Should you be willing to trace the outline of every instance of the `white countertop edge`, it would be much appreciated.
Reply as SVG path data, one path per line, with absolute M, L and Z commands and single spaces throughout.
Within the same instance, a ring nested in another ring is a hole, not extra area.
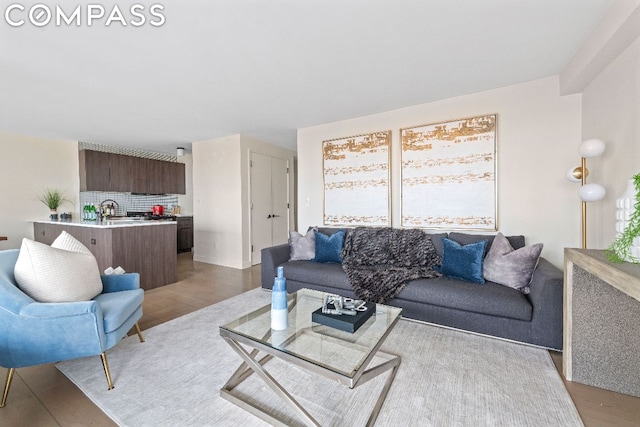
M 56 221 L 52 220 L 32 220 L 29 222 L 45 224 L 51 224 L 73 226 L 99 228 L 113 228 L 130 227 L 145 226 L 168 225 L 177 225 L 177 221 L 161 220 L 130 220 L 104 221 L 100 222 L 88 221 L 80 221 L 76 220 L 66 221 L 60 220 Z

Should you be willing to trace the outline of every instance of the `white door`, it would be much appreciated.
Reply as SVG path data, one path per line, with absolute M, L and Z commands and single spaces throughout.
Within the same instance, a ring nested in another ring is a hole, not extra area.
M 252 265 L 261 263 L 261 249 L 287 242 L 289 231 L 289 198 L 288 161 L 253 152 L 250 156 L 251 225 L 252 251 Z

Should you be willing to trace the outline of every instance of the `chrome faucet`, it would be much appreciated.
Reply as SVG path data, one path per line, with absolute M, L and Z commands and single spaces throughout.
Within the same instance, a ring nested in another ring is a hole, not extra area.
M 105 199 L 100 203 L 100 207 L 102 207 L 103 206 L 105 202 L 112 202 L 116 207 L 116 213 L 119 209 L 119 205 L 118 202 L 112 199 Z

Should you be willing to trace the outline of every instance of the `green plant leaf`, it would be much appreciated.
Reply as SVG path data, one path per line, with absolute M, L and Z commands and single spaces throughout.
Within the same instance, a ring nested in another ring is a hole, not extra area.
M 63 194 L 60 190 L 53 188 L 47 188 L 39 198 L 40 201 L 47 206 L 50 210 L 55 210 L 61 205 L 66 202 L 69 202 L 69 200 L 65 198 Z
M 631 216 L 627 227 L 617 236 L 615 240 L 606 250 L 607 259 L 611 262 L 618 263 L 624 262 L 628 260 L 633 263 L 640 263 L 640 259 L 634 257 L 631 253 L 631 249 L 634 239 L 640 235 L 640 174 L 636 174 L 633 178 L 634 184 L 636 191 L 636 196 L 634 206 L 634 211 Z

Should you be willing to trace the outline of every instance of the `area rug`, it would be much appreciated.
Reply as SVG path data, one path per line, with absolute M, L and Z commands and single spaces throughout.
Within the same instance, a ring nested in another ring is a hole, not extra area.
M 402 362 L 377 421 L 376 426 L 581 426 L 582 422 L 547 351 L 542 349 L 402 319 L 384 343 L 383 350 L 402 356 Z M 270 293 L 256 289 L 144 331 L 146 343 L 140 343 L 135 335 L 125 339 L 107 353 L 115 387 L 108 392 L 99 356 L 58 363 L 58 368 L 110 417 L 120 426 L 265 426 L 264 422 L 220 397 L 219 390 L 240 364 L 240 358 L 219 336 L 218 326 L 270 302 Z M 266 364 L 267 370 L 324 426 L 364 426 L 387 374 L 352 390 L 333 381 L 273 359 Z M 258 403 L 271 406 L 292 425 L 302 425 L 255 374 L 235 389 Z

